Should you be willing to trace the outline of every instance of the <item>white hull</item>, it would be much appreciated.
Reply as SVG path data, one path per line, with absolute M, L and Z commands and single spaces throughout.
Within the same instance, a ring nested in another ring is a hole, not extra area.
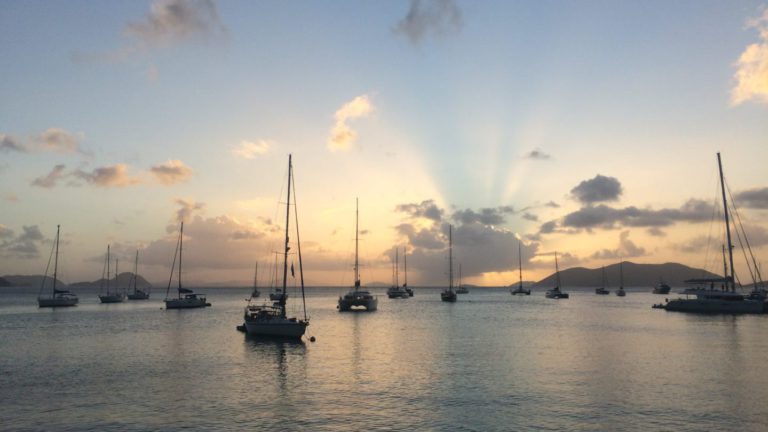
M 76 306 L 78 303 L 78 298 L 38 298 L 39 307 L 63 307 Z
M 363 309 L 366 311 L 376 311 L 378 302 L 376 298 L 370 299 L 350 299 L 340 298 L 338 302 L 338 307 L 340 311 L 348 311 L 359 310 Z
M 200 308 L 205 307 L 211 305 L 204 299 L 165 299 L 166 309 L 181 309 Z
M 304 335 L 308 323 L 296 320 L 275 318 L 269 320 L 259 321 L 246 321 L 245 324 L 247 335 L 290 338 L 298 339 Z
M 714 299 L 681 299 L 670 300 L 663 308 L 669 311 L 673 311 L 697 313 L 728 314 L 760 314 L 765 313 L 765 303 L 757 300 L 743 300 L 739 301 Z

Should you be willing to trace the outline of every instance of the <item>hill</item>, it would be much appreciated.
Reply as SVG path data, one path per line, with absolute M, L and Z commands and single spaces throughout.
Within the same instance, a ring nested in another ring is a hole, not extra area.
M 623 264 L 624 287 L 651 287 L 661 279 L 671 286 L 683 286 L 685 280 L 695 278 L 720 277 L 720 276 L 704 270 L 690 267 L 677 263 L 653 264 L 638 264 L 626 261 Z M 587 287 L 602 286 L 602 268 L 592 269 L 576 267 L 560 271 L 562 286 Z M 619 263 L 605 267 L 608 287 L 617 286 L 619 282 Z M 536 287 L 550 287 L 555 285 L 555 275 L 554 273 L 536 283 Z
M 23 287 L 29 287 L 40 288 L 44 275 L 5 275 L 1 278 L 10 283 L 10 286 Z M 46 276 L 46 286 L 52 286 L 53 277 Z M 67 285 L 57 279 L 57 287 L 66 287 Z
M 83 289 L 99 289 L 105 281 L 103 279 L 99 279 L 91 282 L 79 282 L 68 285 L 71 290 Z M 133 273 L 131 272 L 124 272 L 119 274 L 118 279 L 118 287 L 128 289 Z M 144 290 L 152 287 L 153 286 L 140 275 L 137 275 L 137 288 Z M 110 279 L 110 287 L 115 287 L 115 279 Z

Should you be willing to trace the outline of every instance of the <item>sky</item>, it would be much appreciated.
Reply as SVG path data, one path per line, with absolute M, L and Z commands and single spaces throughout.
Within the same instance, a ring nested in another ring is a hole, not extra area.
M 156 284 L 168 279 L 180 221 L 184 219 L 184 280 L 189 284 L 250 284 L 255 262 L 261 262 L 260 283 L 266 286 L 283 237 L 288 154 L 293 155 L 302 254 L 307 285 L 352 285 L 355 242 L 355 202 L 359 200 L 361 283 L 390 282 L 394 249 L 407 254 L 409 285 L 439 285 L 448 283 L 448 225 L 452 225 L 454 264 L 461 263 L 464 283 L 503 286 L 517 281 L 518 245 L 521 241 L 524 280 L 538 280 L 552 273 L 555 251 L 562 267 L 595 268 L 625 260 L 641 263 L 677 262 L 722 273 L 722 233 L 716 153 L 721 152 L 729 193 L 759 264 L 768 258 L 768 3 L 761 1 L 489 1 L 427 0 L 305 2 L 182 0 L 114 2 L 75 0 L 66 2 L 6 0 L 0 3 L 0 55 L 4 59 L 0 84 L 0 274 L 43 274 L 58 224 L 61 228 L 59 274 L 66 283 L 100 278 L 107 244 L 126 271 L 138 249 L 140 273 Z M 752 282 L 735 238 L 738 278 Z

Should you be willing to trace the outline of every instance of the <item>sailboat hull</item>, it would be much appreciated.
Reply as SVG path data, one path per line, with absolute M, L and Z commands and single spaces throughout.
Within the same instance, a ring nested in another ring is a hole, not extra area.
M 339 297 L 338 305 L 338 309 L 342 312 L 357 311 L 367 311 L 371 312 L 377 310 L 377 298 L 357 298 L 353 295 L 352 298 L 348 298 L 349 296 Z
M 441 300 L 445 302 L 456 302 L 457 298 L 457 296 L 455 292 L 451 291 L 443 291 L 445 292 L 441 292 Z
M 685 299 L 681 298 L 671 300 L 664 305 L 664 309 L 670 311 L 709 314 L 761 314 L 766 312 L 766 303 L 758 300 L 743 300 L 739 301 L 712 299 Z
M 181 309 L 202 308 L 210 305 L 205 298 L 201 298 L 191 299 L 182 298 L 182 299 L 165 299 L 166 309 Z
M 78 298 L 66 298 L 56 297 L 54 298 L 38 298 L 38 303 L 39 307 L 65 307 L 76 306 L 78 303 Z
M 308 325 L 307 322 L 294 319 L 280 318 L 273 318 L 269 320 L 257 321 L 246 321 L 245 324 L 247 334 L 253 336 L 274 337 L 296 339 L 301 338 L 304 334 Z
M 140 290 L 138 290 L 134 293 L 130 294 L 126 297 L 130 300 L 145 300 L 149 299 L 149 294 Z
M 107 303 L 120 303 L 124 301 L 124 298 L 122 294 L 109 294 L 107 295 L 99 295 L 100 302 L 104 304 Z

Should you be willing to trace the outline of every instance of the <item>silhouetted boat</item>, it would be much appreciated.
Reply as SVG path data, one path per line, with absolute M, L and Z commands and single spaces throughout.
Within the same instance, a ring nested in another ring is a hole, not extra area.
M 449 282 L 448 287 L 441 292 L 441 300 L 445 302 L 455 302 L 457 299 L 457 295 L 453 288 L 453 278 L 452 255 L 452 225 L 449 225 Z
M 387 294 L 388 298 L 394 299 L 401 298 L 408 298 L 409 296 L 408 292 L 404 288 L 400 287 L 399 282 L 399 249 L 396 248 L 395 259 L 393 263 L 393 285 L 387 290 Z
M 413 297 L 414 293 L 413 289 L 409 287 L 408 288 L 407 275 L 407 250 L 408 249 L 404 248 L 404 280 L 403 289 L 408 293 L 409 297 Z
M 258 262 L 256 262 L 255 266 L 255 270 L 253 288 L 250 297 L 252 298 L 256 298 L 260 297 L 260 292 L 258 289 Z
M 52 248 L 52 254 L 54 254 L 54 268 L 52 284 L 52 289 L 50 297 L 42 296 L 45 289 L 45 284 L 48 278 L 47 274 L 50 264 L 50 257 L 42 280 L 40 291 L 37 299 L 39 307 L 67 307 L 77 305 L 79 300 L 75 294 L 65 289 L 59 289 L 56 287 L 57 283 L 58 258 L 59 246 L 60 225 L 57 225 L 57 232 L 54 244 Z
M 546 291 L 545 296 L 546 298 L 559 299 L 569 299 L 569 294 L 565 292 L 561 291 L 561 282 L 559 272 L 558 262 L 557 257 L 557 253 L 555 252 L 556 276 L 556 286 L 550 290 Z
M 288 168 L 288 180 L 286 210 L 285 239 L 283 254 L 282 296 L 271 305 L 250 305 L 246 306 L 244 316 L 244 324 L 247 334 L 255 336 L 277 337 L 295 339 L 300 339 L 304 334 L 309 322 L 306 313 L 302 259 L 295 196 L 293 202 L 295 213 L 296 237 L 302 298 L 304 314 L 304 318 L 287 317 L 286 306 L 287 298 L 285 294 L 287 289 L 289 240 L 291 197 L 291 188 L 295 186 L 292 174 L 293 169 L 291 155 L 289 155 Z M 294 275 L 294 268 L 291 264 L 291 274 Z
M 174 260 L 172 264 L 171 273 L 166 293 L 166 297 L 164 301 L 167 309 L 183 309 L 200 308 L 212 305 L 206 301 L 206 295 L 194 293 L 192 289 L 183 288 L 182 284 L 183 228 L 184 225 L 182 220 L 180 227 L 180 232 L 174 256 Z M 169 297 L 169 296 L 177 253 L 178 255 L 178 278 L 177 297 Z
M 616 291 L 616 295 L 620 297 L 622 297 L 626 296 L 626 293 L 623 286 L 623 263 L 624 262 L 620 261 L 619 271 L 620 275 L 620 282 L 619 287 Z
M 595 289 L 595 293 L 598 295 L 607 295 L 611 292 L 610 291 L 606 289 L 607 281 L 605 269 L 603 266 L 601 276 L 601 280 L 602 286 L 600 287 Z
M 150 295 L 149 289 L 145 291 L 137 287 L 138 272 L 138 249 L 136 252 L 134 267 L 134 271 L 131 278 L 129 282 L 129 290 L 132 285 L 132 291 L 126 296 L 130 300 L 144 300 L 149 299 Z
M 522 271 L 521 243 L 520 239 L 518 241 L 519 275 L 519 286 L 515 289 L 510 291 L 512 295 L 530 295 L 530 289 L 523 288 Z
M 106 289 L 103 294 L 99 294 L 100 303 L 119 303 L 123 302 L 125 298 L 123 293 L 119 291 L 118 282 L 118 277 L 117 260 L 116 260 L 115 283 L 115 292 L 110 291 L 110 282 L 111 278 L 110 269 L 110 246 L 108 245 L 103 273 L 100 283 L 101 281 L 100 292 L 106 287 Z
M 356 224 L 354 275 L 355 280 L 353 289 L 344 295 L 339 297 L 337 307 L 340 312 L 357 310 L 368 311 L 377 311 L 378 298 L 372 295 L 369 291 L 361 289 L 361 284 L 359 274 L 359 264 L 358 260 L 359 244 L 359 231 L 358 226 L 359 212 L 357 200 L 356 201 Z
M 671 288 L 668 284 L 664 283 L 663 280 L 660 279 L 658 283 L 654 286 L 653 290 L 653 294 L 667 294 L 670 292 Z
M 462 284 L 462 268 L 460 263 L 459 266 L 459 273 L 458 284 L 456 290 L 455 290 L 457 294 L 466 294 L 469 292 L 467 287 L 466 286 Z
M 733 247 L 731 236 L 729 214 L 720 153 L 717 153 L 717 157 L 724 214 L 726 237 L 728 247 L 724 247 L 724 278 L 691 279 L 684 282 L 697 286 L 683 291 L 687 298 L 670 299 L 662 308 L 668 311 L 673 311 L 699 313 L 752 314 L 765 313 L 765 301 L 758 299 L 750 299 L 739 293 L 735 292 L 735 274 L 733 262 Z M 726 248 L 729 261 L 725 263 L 725 250 Z M 719 287 L 714 286 L 719 283 Z

